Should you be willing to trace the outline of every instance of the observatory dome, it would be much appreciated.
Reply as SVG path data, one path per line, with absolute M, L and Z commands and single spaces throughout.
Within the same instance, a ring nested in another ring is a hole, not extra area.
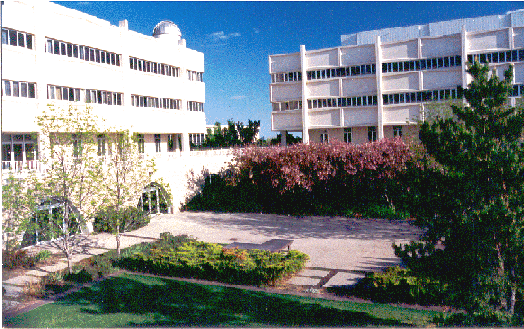
M 169 36 L 170 38 L 174 38 L 178 40 L 182 39 L 181 38 L 181 32 L 177 25 L 170 21 L 166 20 L 162 21 L 156 25 L 153 31 L 153 37 L 157 38 L 162 37 Z

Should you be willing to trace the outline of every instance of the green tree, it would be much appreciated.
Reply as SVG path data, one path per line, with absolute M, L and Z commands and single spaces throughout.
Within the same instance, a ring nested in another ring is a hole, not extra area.
M 463 92 L 466 104 L 458 106 L 452 104 L 453 117 L 438 118 L 431 123 L 423 123 L 420 130 L 420 139 L 433 162 L 420 171 L 413 189 L 411 213 L 417 216 L 418 224 L 428 229 L 424 238 L 425 246 L 414 252 L 405 246 L 403 250 L 397 249 L 398 254 L 404 256 L 410 253 L 416 260 L 412 265 L 419 263 L 429 254 L 435 259 L 430 268 L 424 268 L 428 272 L 439 272 L 443 278 L 455 284 L 465 293 L 462 302 L 469 314 L 478 318 L 510 318 L 514 315 L 516 298 L 519 289 L 523 289 L 524 260 L 524 149 L 521 137 L 524 123 L 524 109 L 508 106 L 508 97 L 512 92 L 512 67 L 507 70 L 502 81 L 494 73 L 490 75 L 488 67 L 475 62 L 468 70 L 474 80 Z M 442 245 L 444 250 L 438 250 L 437 245 Z
M 130 216 L 126 216 L 127 206 L 137 206 L 139 198 L 144 187 L 151 183 L 151 177 L 156 170 L 154 161 L 145 159 L 139 152 L 136 137 L 131 135 L 129 131 L 118 131 L 104 134 L 108 144 L 108 151 L 105 155 L 105 161 L 103 177 L 104 181 L 104 203 L 105 215 L 103 219 L 110 228 L 116 239 L 117 247 L 117 254 L 120 255 L 121 233 L 128 227 L 134 224 L 135 219 Z
M 11 172 L 7 179 L 3 182 L 2 189 L 2 230 L 4 234 L 5 252 L 7 256 L 19 246 L 18 239 L 18 235 L 27 230 L 31 229 L 31 217 L 37 209 L 38 201 L 38 197 L 35 190 L 30 186 L 31 179 L 23 177 L 15 177 Z
M 44 175 L 35 178 L 34 184 L 39 194 L 47 196 L 49 203 L 48 207 L 53 207 L 53 203 L 59 203 L 59 212 L 47 217 L 45 223 L 39 223 L 50 238 L 59 238 L 55 244 L 66 256 L 70 274 L 72 270 L 72 259 L 75 243 L 78 237 L 75 233 L 79 227 L 84 225 L 86 221 L 95 211 L 102 199 L 100 193 L 103 182 L 102 176 L 103 169 L 97 155 L 96 137 L 98 133 L 98 119 L 91 113 L 91 109 L 87 107 L 76 107 L 70 106 L 66 109 L 56 108 L 51 106 L 36 119 L 42 133 L 42 149 L 40 155 L 40 160 L 46 168 Z

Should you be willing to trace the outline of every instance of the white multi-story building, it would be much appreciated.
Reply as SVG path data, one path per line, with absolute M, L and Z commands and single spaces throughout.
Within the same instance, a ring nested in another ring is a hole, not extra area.
M 91 106 L 98 117 L 103 118 L 108 126 L 126 129 L 139 134 L 140 151 L 159 157 L 175 155 L 189 151 L 190 134 L 205 134 L 205 116 L 203 110 L 205 99 L 205 85 L 203 81 L 204 63 L 203 53 L 187 48 L 179 28 L 171 21 L 162 21 L 155 26 L 151 36 L 143 35 L 128 29 L 127 20 L 120 21 L 119 26 L 112 26 L 108 21 L 43 0 L 8 0 L 3 6 L 2 36 L 2 166 L 3 170 L 13 170 L 23 166 L 38 167 L 38 153 L 40 137 L 35 119 L 50 103 L 57 107 L 78 106 Z
M 513 11 L 506 14 L 440 22 L 414 26 L 383 29 L 341 36 L 341 46 L 332 48 L 306 51 L 305 46 L 300 46 L 300 53 L 269 55 L 269 71 L 271 75 L 270 91 L 272 130 L 283 132 L 302 132 L 304 142 L 324 142 L 335 139 L 356 143 L 361 143 L 387 137 L 410 135 L 416 137 L 419 122 L 423 120 L 433 107 L 457 98 L 457 87 L 465 87 L 471 82 L 466 63 L 475 60 L 489 64 L 498 76 L 503 78 L 503 73 L 512 63 L 514 74 L 514 90 L 512 102 L 524 92 L 524 11 Z
M 176 210 L 177 203 L 185 200 L 183 189 L 185 170 L 190 170 L 192 161 L 202 168 L 201 160 L 190 160 L 190 140 L 206 132 L 204 108 L 205 99 L 204 66 L 204 53 L 187 48 L 180 30 L 173 22 L 163 21 L 155 25 L 151 37 L 129 30 L 127 20 L 120 21 L 117 27 L 102 19 L 43 0 L 7 0 L 2 7 L 2 28 L 1 32 L 2 52 L 2 174 L 32 170 L 44 171 L 38 160 L 43 151 L 42 142 L 46 137 L 41 134 L 35 119 L 51 104 L 60 108 L 89 106 L 100 121 L 103 129 L 110 127 L 127 130 L 138 135 L 139 150 L 146 156 L 157 158 L 158 177 L 175 186 L 173 201 Z M 100 143 L 105 144 L 104 136 L 98 136 L 99 149 L 106 150 Z

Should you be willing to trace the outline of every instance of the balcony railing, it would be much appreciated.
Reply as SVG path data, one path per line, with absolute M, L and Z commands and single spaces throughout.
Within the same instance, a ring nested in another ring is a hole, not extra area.
M 8 171 L 21 172 L 19 171 L 29 170 L 42 171 L 42 167 L 40 162 L 37 160 L 28 160 L 26 161 L 2 161 L 2 170 Z

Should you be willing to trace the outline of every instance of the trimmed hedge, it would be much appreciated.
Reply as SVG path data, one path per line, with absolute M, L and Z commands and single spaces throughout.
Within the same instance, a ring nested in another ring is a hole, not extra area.
M 117 216 L 121 217 L 120 232 L 126 232 L 135 230 L 145 226 L 150 223 L 150 216 L 137 207 L 129 206 L 124 208 L 120 209 L 119 214 L 111 207 L 104 208 L 97 212 L 93 225 L 94 232 L 99 233 L 105 232 L 106 233 L 114 233 L 111 224 L 112 217 Z
M 359 297 L 373 300 L 375 302 L 389 303 L 396 302 L 426 305 L 449 305 L 449 298 L 453 295 L 450 286 L 437 280 L 425 277 L 415 275 L 409 270 L 397 266 L 388 268 L 385 272 L 380 272 L 366 273 L 366 276 L 358 282 L 352 290 L 352 293 Z
M 119 267 L 134 271 L 168 276 L 189 277 L 235 284 L 258 285 L 270 285 L 302 269 L 309 258 L 306 254 L 295 250 L 284 253 L 273 253 L 268 251 L 254 250 L 225 249 L 222 245 L 197 241 L 192 239 L 184 241 L 170 235 L 163 235 L 163 240 L 147 245 L 142 245 L 142 250 L 131 252 L 124 254 L 118 263 Z M 174 243 L 172 239 L 177 239 L 180 244 Z

